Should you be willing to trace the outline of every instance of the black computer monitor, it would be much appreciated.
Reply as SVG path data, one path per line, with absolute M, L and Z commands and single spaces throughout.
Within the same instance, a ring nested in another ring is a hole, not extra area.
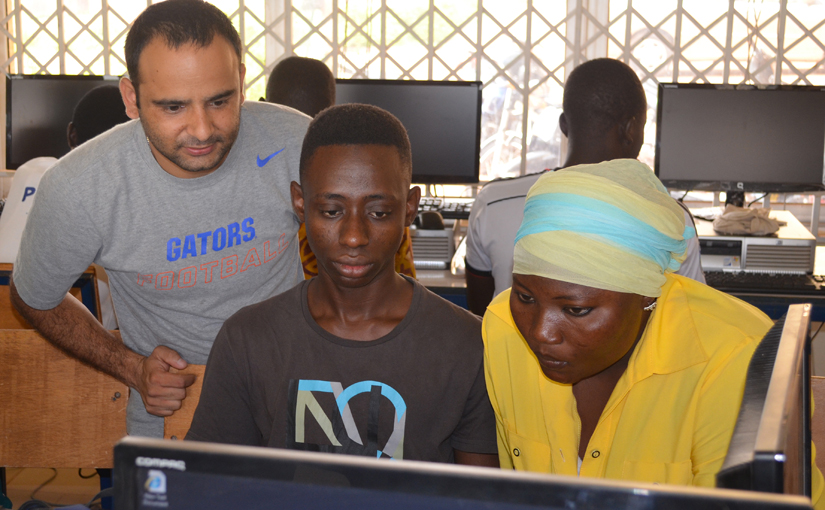
M 75 106 L 86 93 L 95 88 L 105 84 L 117 84 L 118 78 L 86 75 L 6 75 L 6 168 L 15 169 L 33 158 L 49 156 L 59 158 L 68 153 L 67 127 L 72 118 Z
M 810 340 L 809 335 L 811 304 L 790 305 L 788 313 L 769 330 L 756 350 L 749 365 L 743 399 L 729 449 L 722 468 L 717 475 L 717 487 L 811 496 L 811 445 Z
M 667 187 L 688 190 L 778 192 L 802 192 L 823 190 L 823 164 L 825 160 L 825 88 L 809 86 L 773 86 L 762 89 L 728 85 L 662 83 L 658 88 L 657 124 L 655 159 L 655 173 Z
M 425 184 L 474 183 L 479 182 L 482 82 L 336 79 L 336 104 L 361 103 L 378 106 L 395 115 L 407 129 L 412 149 L 413 182 Z
M 810 508 L 810 501 L 802 497 L 719 490 L 634 484 L 594 479 L 585 479 L 413 461 L 395 461 L 347 455 L 137 438 L 126 438 L 116 446 L 114 472 L 115 506 L 118 510 L 193 509 L 224 509 L 228 508 L 298 510 L 330 509 L 355 510 L 491 510 L 636 508 L 648 510 L 715 509 L 792 509 Z

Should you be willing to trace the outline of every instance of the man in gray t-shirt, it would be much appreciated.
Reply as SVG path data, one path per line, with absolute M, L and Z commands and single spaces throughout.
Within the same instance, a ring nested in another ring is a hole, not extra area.
M 301 279 L 296 238 L 299 223 L 290 206 L 289 184 L 298 178 L 299 148 L 310 119 L 292 110 L 264 103 L 244 104 L 240 38 L 227 17 L 218 9 L 199 0 L 175 0 L 152 5 L 134 22 L 126 41 L 126 57 L 130 78 L 122 78 L 120 87 L 128 115 L 134 119 L 90 141 L 60 160 L 43 179 L 25 230 L 13 276 L 12 295 L 16 307 L 51 342 L 135 388 L 130 397 L 128 427 L 129 434 L 162 436 L 162 418 L 177 410 L 194 376 L 171 373 L 191 363 L 204 364 L 221 323 L 238 309 L 289 289 Z M 122 339 L 103 329 L 75 298 L 65 295 L 72 283 L 93 261 L 107 269 Z

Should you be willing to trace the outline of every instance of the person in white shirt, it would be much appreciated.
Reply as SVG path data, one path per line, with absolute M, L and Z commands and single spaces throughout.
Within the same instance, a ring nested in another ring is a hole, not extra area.
M 27 216 L 34 202 L 37 188 L 44 173 L 58 160 L 53 157 L 39 157 L 28 161 L 19 167 L 14 175 L 6 206 L 0 216 L 0 262 L 13 263 L 16 258 Z M 70 150 L 115 126 L 129 120 L 117 86 L 111 85 L 102 85 L 91 90 L 84 95 L 75 107 L 72 118 L 67 127 L 67 142 Z
M 647 115 L 647 103 L 644 90 L 636 73 L 627 65 L 617 60 L 602 58 L 589 61 L 573 70 L 565 83 L 562 114 L 559 119 L 560 129 L 567 138 L 567 157 L 561 169 L 580 164 L 591 164 L 622 158 L 637 159 L 642 146 Z M 515 236 L 523 217 L 523 209 L 527 192 L 542 173 L 538 173 L 509 179 L 494 180 L 483 187 L 473 205 L 470 216 L 466 242 L 465 275 L 467 287 L 467 299 L 470 310 L 481 316 L 494 297 L 511 286 Z M 704 283 L 705 279 L 701 265 L 698 240 L 694 237 L 688 243 L 687 257 L 678 273 Z M 689 212 L 685 209 L 686 221 L 693 222 Z

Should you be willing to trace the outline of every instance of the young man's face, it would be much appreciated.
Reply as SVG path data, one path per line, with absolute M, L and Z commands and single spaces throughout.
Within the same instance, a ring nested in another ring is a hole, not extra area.
M 140 118 L 152 152 L 161 167 L 171 175 L 182 178 L 191 178 L 211 173 L 222 164 L 237 137 L 240 123 L 240 107 L 244 100 L 243 89 L 244 67 L 239 61 L 231 44 L 222 36 L 216 36 L 206 48 L 187 44 L 177 49 L 171 49 L 161 37 L 154 37 L 140 54 L 138 96 L 132 83 L 127 78 L 121 79 L 121 92 L 130 118 Z
M 294 210 L 300 219 L 305 222 L 309 244 L 317 258 L 320 272 L 325 273 L 339 287 L 362 287 L 385 275 L 394 273 L 394 256 L 400 245 L 404 228 L 410 225 L 417 211 L 421 190 L 417 187 L 410 189 L 408 174 L 395 147 L 380 145 L 335 145 L 318 148 L 307 163 L 301 186 L 293 181 L 291 191 Z

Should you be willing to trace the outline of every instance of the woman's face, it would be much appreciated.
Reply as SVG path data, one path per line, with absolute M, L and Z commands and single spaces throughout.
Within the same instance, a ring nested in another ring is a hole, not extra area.
M 639 295 L 598 289 L 537 276 L 514 274 L 510 305 L 515 324 L 537 357 L 546 376 L 554 381 L 567 384 L 575 384 L 600 373 L 620 360 L 632 349 L 644 328 L 649 314 L 642 309 L 656 299 Z

